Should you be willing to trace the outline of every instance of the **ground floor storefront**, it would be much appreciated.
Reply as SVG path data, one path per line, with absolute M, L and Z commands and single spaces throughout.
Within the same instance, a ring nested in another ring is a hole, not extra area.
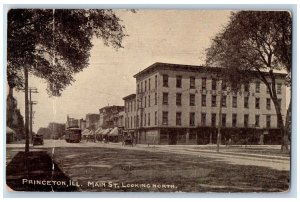
M 163 145 L 195 145 L 216 144 L 217 142 L 218 129 L 211 127 L 200 127 L 198 128 L 158 128 L 140 129 L 136 130 L 130 134 L 134 137 L 136 144 Z M 281 135 L 279 129 L 266 129 L 244 128 L 221 128 L 221 144 L 255 145 L 256 144 L 281 144 Z

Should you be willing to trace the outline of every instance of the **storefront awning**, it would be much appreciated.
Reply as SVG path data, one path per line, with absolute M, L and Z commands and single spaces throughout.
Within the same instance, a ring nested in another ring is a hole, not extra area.
M 95 132 L 95 134 L 101 134 L 102 128 L 98 128 Z
M 94 131 L 93 130 L 89 131 L 90 132 L 86 135 L 89 136 L 94 136 Z
M 87 136 L 87 134 L 91 131 L 87 129 L 86 129 L 81 133 L 83 136 Z
M 103 135 L 107 135 L 110 131 L 110 129 L 105 129 L 101 131 L 102 136 Z
M 118 136 L 119 132 L 118 134 L 118 128 L 116 127 L 114 128 L 110 131 L 108 135 L 111 136 Z

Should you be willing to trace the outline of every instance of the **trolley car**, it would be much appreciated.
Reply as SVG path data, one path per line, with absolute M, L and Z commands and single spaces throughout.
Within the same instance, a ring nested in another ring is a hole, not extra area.
M 65 138 L 66 142 L 71 143 L 79 143 L 81 140 L 81 129 L 79 128 L 68 128 L 66 129 Z

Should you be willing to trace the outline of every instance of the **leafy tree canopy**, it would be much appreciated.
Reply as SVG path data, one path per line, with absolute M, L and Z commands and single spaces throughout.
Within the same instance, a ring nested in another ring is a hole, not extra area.
M 255 71 L 257 75 L 253 75 L 264 81 L 262 72 L 268 72 L 273 73 L 273 70 L 284 70 L 287 72 L 291 72 L 291 56 L 292 48 L 291 44 L 292 40 L 292 23 L 291 14 L 286 11 L 239 11 L 241 12 L 231 13 L 230 22 L 213 40 L 211 47 L 206 50 L 206 63 L 209 65 L 224 67 L 225 71 L 224 77 L 225 75 L 231 82 L 238 83 L 249 80 L 251 75 L 248 73 Z M 250 76 L 245 78 L 245 73 Z
M 276 77 L 274 70 L 286 71 L 287 73 L 291 73 L 292 37 L 292 21 L 291 14 L 286 11 L 239 11 L 241 12 L 232 13 L 230 19 L 229 23 L 213 40 L 211 47 L 207 49 L 206 56 L 206 63 L 210 66 L 221 66 L 222 78 L 231 85 L 237 85 L 242 83 L 246 83 L 255 78 L 261 80 L 267 87 L 275 107 L 277 119 L 277 126 L 281 129 L 282 137 L 282 148 L 288 148 L 287 134 L 285 130 L 281 112 L 281 108 L 276 89 Z
M 8 12 L 8 16 L 7 65 L 7 76 L 9 87 L 23 88 L 24 84 L 24 78 L 22 70 L 23 67 L 28 68 L 29 72 L 38 77 L 45 79 L 48 85 L 48 93 L 53 96 L 59 96 L 64 89 L 74 81 L 73 76 L 88 66 L 88 62 L 92 46 L 91 39 L 95 36 L 102 39 L 105 45 L 110 46 L 117 49 L 122 47 L 122 41 L 125 36 L 124 31 L 124 26 L 121 25 L 121 21 L 112 10 L 104 10 L 82 9 L 78 10 L 72 9 L 13 9 Z

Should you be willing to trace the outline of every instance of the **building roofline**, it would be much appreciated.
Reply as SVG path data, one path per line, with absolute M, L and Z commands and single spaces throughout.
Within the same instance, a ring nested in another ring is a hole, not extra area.
M 124 109 L 124 106 L 116 105 L 112 105 L 110 106 L 106 106 L 99 109 L 100 110 L 107 108 L 119 107 L 122 108 L 123 107 Z
M 168 63 L 157 62 L 153 64 L 144 69 L 133 76 L 133 77 L 137 79 L 139 77 L 152 71 L 152 72 L 157 70 L 160 69 L 168 69 L 175 70 L 179 71 L 182 70 L 194 72 L 200 72 L 205 73 L 203 72 L 210 73 L 214 73 L 221 72 L 219 71 L 224 68 L 219 67 L 203 66 L 191 65 Z M 285 73 L 277 73 L 274 72 L 275 77 L 276 76 L 280 76 L 285 77 L 288 75 Z M 265 72 L 263 73 L 267 73 L 269 72 Z
M 128 95 L 124 97 L 123 96 L 123 100 L 127 100 L 133 98 L 137 97 L 136 96 L 136 94 L 132 94 Z

